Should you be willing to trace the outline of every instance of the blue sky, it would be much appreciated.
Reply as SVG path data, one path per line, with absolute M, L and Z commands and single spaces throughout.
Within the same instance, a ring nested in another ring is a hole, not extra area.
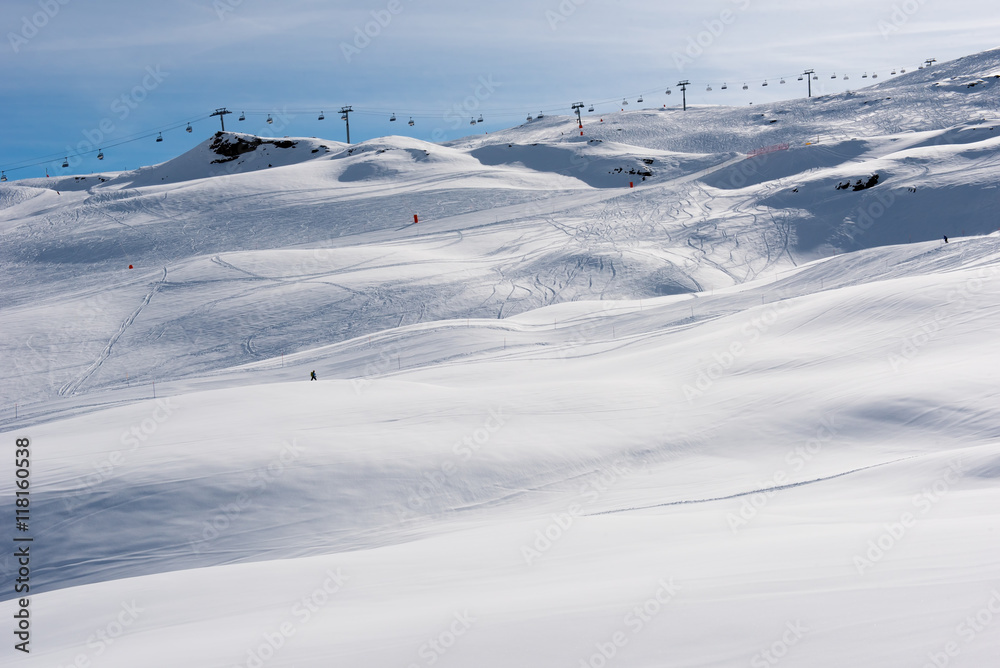
M 0 166 L 12 178 L 130 168 L 169 160 L 219 129 L 219 118 L 208 118 L 216 108 L 227 107 L 226 128 L 267 135 L 316 136 L 343 141 L 345 128 L 337 113 L 342 105 L 353 105 L 352 142 L 393 133 L 440 141 L 518 124 L 530 113 L 569 113 L 570 103 L 580 101 L 607 112 L 644 94 L 644 106 L 679 105 L 678 94 L 664 95 L 681 79 L 690 79 L 690 104 L 740 104 L 804 96 L 804 85 L 793 78 L 807 67 L 823 74 L 814 93 L 835 92 L 861 85 L 864 71 L 887 77 L 892 68 L 913 68 L 930 57 L 943 61 L 999 46 L 1000 12 L 983 0 L 846 0 L 835 2 L 747 0 L 704 0 L 698 3 L 627 0 L 509 0 L 499 3 L 440 0 L 285 0 L 180 0 L 154 3 L 114 0 L 6 0 L 0 6 L 0 92 Z M 851 75 L 850 82 L 829 79 L 833 72 Z M 96 161 L 96 149 L 104 149 L 105 161 Z M 468 124 L 482 113 L 484 123 Z

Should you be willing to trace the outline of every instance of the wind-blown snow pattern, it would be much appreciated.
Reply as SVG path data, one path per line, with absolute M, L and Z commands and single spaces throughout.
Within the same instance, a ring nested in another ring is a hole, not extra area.
M 15 438 L 31 438 L 31 654 L 17 652 L 8 629 L 3 660 L 27 666 L 742 666 L 991 666 L 1000 648 L 1000 432 L 997 343 L 1000 291 L 1000 50 L 898 76 L 852 93 L 757 106 L 638 110 L 603 116 L 552 117 L 442 145 L 394 136 L 358 143 L 220 133 L 176 159 L 132 172 L 14 181 L 0 185 L 0 438 L 12 451 Z M 12 628 L 17 560 L 5 549 L 2 614 Z M 14 509 L 15 479 L 9 458 L 0 486 L 3 508 Z

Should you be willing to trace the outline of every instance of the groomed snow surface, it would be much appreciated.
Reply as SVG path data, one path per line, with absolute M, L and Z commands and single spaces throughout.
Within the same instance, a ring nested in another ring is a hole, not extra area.
M 585 119 L 583 137 L 568 115 L 442 145 L 391 136 L 350 146 L 327 140 L 219 134 L 184 156 L 135 172 L 13 181 L 0 185 L 0 443 L 31 438 L 31 654 L 14 651 L 14 548 L 3 549 L 4 665 L 101 667 L 174 666 L 555 667 L 990 666 L 1000 653 L 1000 430 L 997 337 L 1000 332 L 1000 116 L 1000 51 L 989 51 L 843 95 L 742 108 L 637 111 Z M 0 483 L 0 501 L 13 517 L 15 472 L 8 456 Z

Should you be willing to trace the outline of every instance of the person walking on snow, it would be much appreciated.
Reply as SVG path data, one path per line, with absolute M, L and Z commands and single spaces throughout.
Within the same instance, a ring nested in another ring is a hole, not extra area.
M 312 381 L 316 381 L 317 379 L 316 373 L 314 369 L 312 372 L 311 370 L 310 379 Z

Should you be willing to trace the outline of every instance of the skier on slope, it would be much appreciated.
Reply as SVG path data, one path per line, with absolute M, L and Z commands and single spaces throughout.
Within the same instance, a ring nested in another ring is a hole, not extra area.
M 311 381 L 315 381 L 317 380 L 317 376 L 315 370 L 312 370 L 310 374 L 310 379 Z

